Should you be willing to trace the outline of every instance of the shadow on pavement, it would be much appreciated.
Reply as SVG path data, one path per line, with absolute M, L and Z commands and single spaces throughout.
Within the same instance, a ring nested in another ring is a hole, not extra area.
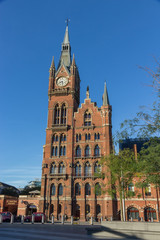
M 136 239 L 143 240 L 143 238 L 137 237 L 134 233 L 134 231 L 133 234 L 129 234 L 120 232 L 114 229 L 112 229 L 108 227 L 100 226 L 102 227 L 96 228 L 86 228 L 88 235 L 92 235 L 96 233 L 105 232 L 106 232 L 106 234 L 102 236 L 100 235 L 99 234 L 99 239 L 104 236 L 105 237 L 107 237 L 107 233 L 112 234 L 113 234 L 113 239 L 118 237 L 123 240 L 124 239 Z M 127 230 L 131 232 L 132 232 L 132 230 Z M 111 235 L 108 236 L 111 237 Z M 123 232 L 123 229 L 122 230 Z

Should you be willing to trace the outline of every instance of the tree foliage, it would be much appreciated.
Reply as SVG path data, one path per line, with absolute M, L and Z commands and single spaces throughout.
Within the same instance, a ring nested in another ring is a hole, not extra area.
M 143 181 L 144 184 L 154 184 L 155 187 L 160 187 L 160 139 L 156 137 L 155 138 L 151 138 L 149 142 L 145 143 L 144 146 L 140 152 L 139 171 L 141 173 L 144 180 Z
M 133 196 L 131 191 L 128 190 L 128 185 L 132 182 L 133 178 L 134 177 L 137 170 L 137 160 L 135 159 L 135 155 L 133 150 L 131 149 L 125 149 L 120 151 L 118 155 L 114 153 L 110 154 L 110 155 L 103 158 L 102 160 L 102 164 L 107 166 L 107 174 L 108 181 L 107 190 L 108 194 L 112 196 L 112 198 L 116 198 L 116 194 L 118 193 L 118 197 L 120 198 L 121 218 L 123 221 L 124 219 L 122 205 L 122 199 Z

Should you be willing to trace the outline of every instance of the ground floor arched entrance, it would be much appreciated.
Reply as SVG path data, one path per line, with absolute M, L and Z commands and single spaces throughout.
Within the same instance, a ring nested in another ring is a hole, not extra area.
M 138 220 L 139 218 L 139 210 L 138 209 L 134 207 L 131 207 L 127 209 L 127 215 L 128 221 L 132 219 L 133 220 Z
M 156 210 L 155 209 L 150 207 L 146 207 L 144 210 L 144 217 L 145 221 L 151 221 L 152 219 L 155 220 L 157 219 L 156 212 Z

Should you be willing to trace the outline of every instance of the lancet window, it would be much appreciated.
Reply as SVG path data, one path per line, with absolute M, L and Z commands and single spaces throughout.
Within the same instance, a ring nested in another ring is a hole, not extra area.
M 63 185 L 61 184 L 59 184 L 58 189 L 58 195 L 61 196 L 63 195 Z
M 86 183 L 85 188 L 85 195 L 91 195 L 91 187 L 89 183 Z
M 85 155 L 86 157 L 90 156 L 90 148 L 88 144 L 85 149 Z
M 79 183 L 76 183 L 75 186 L 75 195 L 81 195 L 81 187 Z
M 77 162 L 75 168 L 75 175 L 77 176 L 81 176 L 81 166 L 79 162 Z
M 85 176 L 91 176 L 91 166 L 89 162 L 86 162 L 85 165 Z
M 98 145 L 96 145 L 94 151 L 94 156 L 100 156 L 100 149 Z
M 60 108 L 59 104 L 56 104 L 54 110 L 54 119 L 53 123 L 56 125 L 66 125 L 66 121 L 67 113 L 66 105 L 65 103 L 63 104 L 62 105 Z
M 64 174 L 65 172 L 65 166 L 63 162 L 62 161 L 59 165 L 59 172 L 60 174 Z
M 51 187 L 51 194 L 53 197 L 56 193 L 56 188 L 54 184 L 52 184 Z
M 81 157 L 81 149 L 79 145 L 76 147 L 76 157 Z
M 95 174 L 96 173 L 100 173 L 101 171 L 101 166 L 98 162 L 98 160 L 95 164 L 94 169 Z
M 50 173 L 55 174 L 56 172 L 56 166 L 54 161 L 51 165 L 50 172 Z
M 84 126 L 91 126 L 91 113 L 87 110 L 84 115 Z

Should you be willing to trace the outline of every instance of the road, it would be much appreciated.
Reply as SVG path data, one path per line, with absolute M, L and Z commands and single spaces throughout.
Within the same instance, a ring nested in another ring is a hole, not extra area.
M 64 224 L 66 225 L 58 224 L 34 224 L 35 225 L 28 223 L 24 224 L 16 223 L 12 224 L 8 223 L 2 223 L 4 224 L 0 224 L 0 240 L 73 240 L 71 239 L 79 240 L 100 239 L 98 240 L 108 239 L 112 240 L 113 239 L 124 239 L 128 239 L 127 235 L 126 237 L 122 236 L 117 233 L 116 235 L 114 234 L 109 233 L 109 235 L 108 236 L 104 236 L 100 225 L 93 225 L 95 226 L 87 225 L 76 225 Z M 131 239 L 135 239 L 137 238 L 133 238 Z

